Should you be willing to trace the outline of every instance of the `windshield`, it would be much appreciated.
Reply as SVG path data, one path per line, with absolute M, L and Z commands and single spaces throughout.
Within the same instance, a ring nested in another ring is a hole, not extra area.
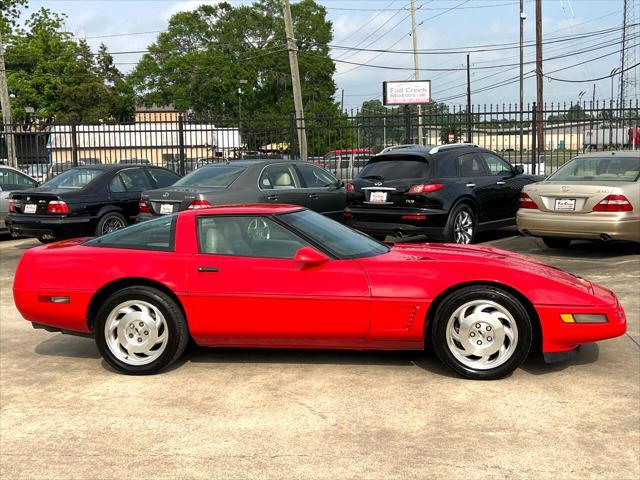
M 351 229 L 324 216 L 309 210 L 301 211 L 279 215 L 284 221 L 308 237 L 323 245 L 343 258 L 359 258 L 379 255 L 390 251 L 387 246 L 361 233 Z
M 44 187 L 63 189 L 74 189 L 78 190 L 83 188 L 94 179 L 104 172 L 100 169 L 80 168 L 82 169 L 72 169 L 61 173 L 43 184 Z
M 406 159 L 399 159 L 377 160 L 372 161 L 363 168 L 358 178 L 383 180 L 387 181 L 391 180 L 408 179 L 424 179 L 429 177 L 429 164 L 423 160 L 410 160 Z
M 640 173 L 640 157 L 629 157 L 608 156 L 604 157 L 592 157 L 576 158 L 562 167 L 546 180 L 561 181 L 613 181 L 632 182 L 638 180 Z
M 246 167 L 227 165 L 219 166 L 203 167 L 187 175 L 176 182 L 173 186 L 209 187 L 217 187 L 226 188 L 238 178 L 241 173 L 245 171 Z

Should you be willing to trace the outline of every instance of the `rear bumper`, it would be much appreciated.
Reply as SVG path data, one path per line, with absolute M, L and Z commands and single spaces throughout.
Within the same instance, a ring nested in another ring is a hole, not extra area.
M 44 328 L 46 326 L 48 330 L 70 332 L 91 333 L 87 321 L 87 312 L 89 303 L 92 297 L 92 292 L 88 291 L 48 290 L 33 290 L 14 288 L 13 292 L 15 305 L 25 319 Z M 51 296 L 68 297 L 68 303 L 53 303 L 49 300 Z
M 346 225 L 367 233 L 393 235 L 423 235 L 434 238 L 442 238 L 449 212 L 443 210 L 427 209 L 400 210 L 396 209 L 346 207 L 345 211 L 346 217 Z M 405 215 L 412 216 L 425 216 L 425 219 L 403 219 Z
M 138 213 L 138 214 L 135 218 L 135 223 L 138 223 L 153 219 L 158 217 L 160 215 L 156 215 L 149 213 Z
M 66 237 L 75 237 L 82 236 L 87 233 L 93 234 L 92 222 L 96 219 L 89 217 L 75 217 L 32 215 L 17 214 L 10 214 L 5 218 L 6 226 L 12 234 L 20 235 L 30 237 L 36 237 L 48 235 L 61 238 Z
M 577 213 L 559 213 L 528 209 L 520 209 L 517 213 L 517 222 L 518 230 L 524 234 L 539 237 L 550 237 L 584 239 L 600 239 L 603 234 L 615 240 L 627 240 L 640 242 L 640 217 L 634 216 L 634 212 L 593 212 L 581 214 Z

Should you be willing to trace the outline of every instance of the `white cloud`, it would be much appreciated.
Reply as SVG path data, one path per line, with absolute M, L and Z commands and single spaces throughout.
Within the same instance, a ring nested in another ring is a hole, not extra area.
M 214 5 L 220 2 L 220 0 L 182 0 L 176 2 L 172 4 L 162 13 L 162 17 L 167 21 L 175 14 L 182 11 L 192 11 L 197 9 L 201 5 Z

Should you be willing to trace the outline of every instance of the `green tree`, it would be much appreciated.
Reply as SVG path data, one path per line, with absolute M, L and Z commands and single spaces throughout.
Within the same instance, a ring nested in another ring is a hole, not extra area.
M 111 61 L 111 69 L 105 70 L 108 65 L 106 49 L 102 49 L 96 58 L 85 41 L 76 41 L 71 34 L 63 30 L 64 16 L 42 7 L 30 16 L 23 28 L 14 28 L 7 37 L 6 64 L 9 91 L 13 94 L 12 107 L 14 118 L 19 122 L 33 121 L 41 125 L 46 125 L 54 121 L 63 122 L 73 121 L 80 122 L 113 121 L 131 118 L 135 107 L 135 96 Z M 30 118 L 25 107 L 33 107 L 36 116 Z
M 22 9 L 26 7 L 28 3 L 28 0 L 0 0 L 0 35 L 4 36 L 10 32 L 10 29 L 15 28 L 21 13 Z

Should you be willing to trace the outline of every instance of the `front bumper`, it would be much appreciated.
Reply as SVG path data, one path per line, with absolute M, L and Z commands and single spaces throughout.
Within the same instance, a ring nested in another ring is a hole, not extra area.
M 405 236 L 424 235 L 431 238 L 442 239 L 448 215 L 448 211 L 432 209 L 420 209 L 404 210 L 384 208 L 363 208 L 350 206 L 345 209 L 346 225 L 361 231 L 372 234 L 396 235 L 400 234 Z M 426 219 L 403 219 L 402 216 L 424 215 Z
M 92 222 L 96 219 L 90 217 L 75 217 L 34 215 L 22 214 L 9 214 L 5 220 L 7 227 L 12 234 L 30 237 L 51 236 L 55 238 L 76 237 L 83 236 L 86 234 L 93 234 Z
M 640 242 L 640 219 L 635 212 L 600 212 L 578 213 L 564 213 L 548 212 L 530 209 L 520 209 L 517 213 L 517 225 L 520 232 L 526 235 L 541 237 L 551 237 L 581 239 L 600 239 L 603 234 L 615 240 L 626 240 Z

